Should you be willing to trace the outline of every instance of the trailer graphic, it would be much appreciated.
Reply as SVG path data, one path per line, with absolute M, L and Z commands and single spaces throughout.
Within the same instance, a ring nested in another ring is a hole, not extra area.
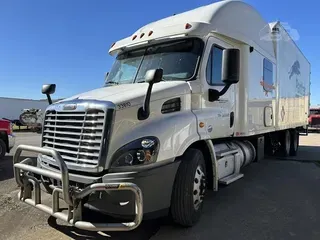
M 296 76 L 300 75 L 300 64 L 298 60 L 296 60 L 291 67 L 290 71 L 288 72 L 290 80 L 294 75 L 298 75 Z

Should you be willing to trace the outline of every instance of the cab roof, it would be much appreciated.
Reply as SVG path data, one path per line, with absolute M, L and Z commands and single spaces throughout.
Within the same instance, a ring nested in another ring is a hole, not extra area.
M 189 36 L 203 37 L 212 32 L 220 34 L 237 40 L 259 49 L 263 53 L 272 58 L 275 56 L 273 43 L 270 41 L 266 41 L 261 37 L 271 33 L 270 26 L 253 7 L 241 1 L 227 0 L 218 2 L 175 15 L 153 22 L 142 27 L 128 37 L 116 42 L 110 49 L 109 53 L 113 55 L 127 49 L 167 39 Z

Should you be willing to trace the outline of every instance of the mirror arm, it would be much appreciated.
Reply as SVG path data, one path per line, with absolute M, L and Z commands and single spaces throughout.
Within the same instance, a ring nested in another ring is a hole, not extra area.
M 49 106 L 50 105 L 52 104 L 52 100 L 50 94 L 46 94 L 48 102 L 49 102 Z
M 209 95 L 209 99 L 208 97 L 209 102 L 213 102 L 218 100 L 220 96 L 224 95 L 228 90 L 232 84 L 226 84 L 221 91 L 219 91 L 215 89 L 209 89 L 208 93 Z
M 150 103 L 151 95 L 153 84 L 154 83 L 149 83 L 149 84 L 146 95 L 145 96 L 143 107 L 141 107 L 138 111 L 138 119 L 140 120 L 144 120 L 148 118 L 150 114 Z
M 226 84 L 223 89 L 219 92 L 219 96 L 221 96 L 225 94 L 228 90 L 230 88 L 231 84 Z
M 151 95 L 153 84 L 154 83 L 150 83 L 148 87 L 144 102 L 143 109 L 144 114 L 147 116 L 149 116 L 150 112 L 150 101 Z
M 137 116 L 139 120 L 144 120 L 148 118 L 150 114 L 150 102 L 153 84 L 160 82 L 162 79 L 163 73 L 163 69 L 152 69 L 147 71 L 145 77 L 145 81 L 149 84 L 148 87 L 147 92 L 145 96 L 143 106 L 139 108 L 138 112 L 138 116 Z

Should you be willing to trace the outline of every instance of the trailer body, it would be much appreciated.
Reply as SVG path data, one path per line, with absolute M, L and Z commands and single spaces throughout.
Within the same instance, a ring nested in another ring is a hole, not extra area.
M 46 112 L 45 111 L 48 106 L 48 102 L 45 100 L 38 100 L 26 99 L 12 98 L 0 97 L 0 118 L 2 118 L 12 120 L 19 120 L 20 116 L 22 113 L 24 109 L 41 109 L 42 112 Z

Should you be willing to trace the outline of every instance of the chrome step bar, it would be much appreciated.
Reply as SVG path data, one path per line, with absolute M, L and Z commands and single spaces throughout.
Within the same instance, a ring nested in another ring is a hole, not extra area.
M 15 180 L 21 189 L 18 195 L 20 200 L 49 214 L 54 217 L 70 224 L 80 229 L 91 231 L 129 231 L 138 227 L 142 221 L 143 215 L 143 202 L 142 193 L 140 189 L 136 184 L 128 182 L 116 183 L 94 183 L 81 190 L 74 188 L 69 185 L 69 174 L 67 166 L 60 154 L 60 153 L 52 149 L 23 145 L 19 145 L 13 159 Z M 94 192 L 101 192 L 106 190 L 117 191 L 129 190 L 133 192 L 135 196 L 135 218 L 133 222 L 119 223 L 94 223 L 82 220 L 82 207 L 83 209 L 82 199 Z M 41 181 L 29 173 L 33 173 L 51 178 L 61 181 L 63 187 L 53 187 L 52 198 L 52 207 L 46 205 L 41 203 L 41 191 L 40 187 Z M 55 159 L 59 167 L 60 171 L 51 171 L 37 167 L 37 159 L 26 158 L 20 162 L 20 158 L 22 151 L 33 152 L 50 156 Z M 59 204 L 59 199 L 60 193 L 62 198 L 68 205 L 68 211 L 67 213 L 60 211 Z M 34 191 L 34 199 L 32 199 L 32 191 Z

